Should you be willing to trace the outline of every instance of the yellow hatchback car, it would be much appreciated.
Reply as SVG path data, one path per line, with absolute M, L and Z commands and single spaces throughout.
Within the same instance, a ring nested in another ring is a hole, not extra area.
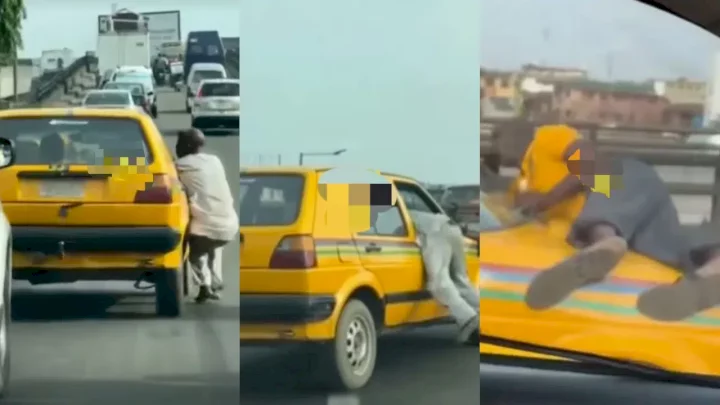
M 627 254 L 606 281 L 579 289 L 560 305 L 545 311 L 534 311 L 524 303 L 524 295 L 529 283 L 535 275 L 573 254 L 573 248 L 565 241 L 571 224 L 559 220 L 543 223 L 519 216 L 502 203 L 503 199 L 486 196 L 481 199 L 481 254 L 480 289 L 482 314 L 479 326 L 483 335 L 480 351 L 482 362 L 520 364 L 532 367 L 593 370 L 613 368 L 617 371 L 632 372 L 670 379 L 695 379 L 720 381 L 720 357 L 716 356 L 720 349 L 720 308 L 715 308 L 681 322 L 659 322 L 644 317 L 635 308 L 637 297 L 641 292 L 660 284 L 671 284 L 682 274 L 676 270 L 636 253 Z
M 149 116 L 130 109 L 78 109 L 44 109 L 8 110 L 0 112 L 0 133 L 14 143 L 16 154 L 16 165 L 0 172 L 0 199 L 13 230 L 13 275 L 15 279 L 29 280 L 32 284 L 63 283 L 81 280 L 120 280 L 147 281 L 155 284 L 157 314 L 173 317 L 181 315 L 185 285 L 184 268 L 184 238 L 189 216 L 187 201 L 181 189 L 171 153 L 167 150 L 161 134 Z
M 330 234 L 322 221 L 326 207 L 318 192 L 320 178 L 328 169 L 282 167 L 241 170 L 240 207 L 240 293 L 240 344 L 317 343 L 321 353 L 319 364 L 327 374 L 327 382 L 343 389 L 356 389 L 365 385 L 372 377 L 377 353 L 377 335 L 386 330 L 448 321 L 448 311 L 432 298 L 425 288 L 423 264 L 414 227 L 407 209 L 441 213 L 441 207 L 416 181 L 402 176 L 383 174 L 393 185 L 398 196 L 398 203 L 392 208 L 380 214 L 372 230 L 357 234 Z M 470 280 L 477 282 L 478 242 L 466 239 L 466 257 Z

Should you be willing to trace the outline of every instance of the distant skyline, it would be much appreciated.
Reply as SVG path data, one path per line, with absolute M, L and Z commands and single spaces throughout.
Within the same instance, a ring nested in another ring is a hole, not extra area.
M 76 0 L 64 1 L 42 0 L 25 0 L 28 18 L 23 22 L 23 36 L 24 46 L 19 55 L 23 58 L 37 58 L 41 56 L 42 51 L 66 48 L 72 49 L 76 57 L 84 55 L 86 51 L 95 51 L 97 42 L 97 16 L 104 14 L 110 14 L 114 3 L 119 10 L 125 8 L 138 12 L 181 10 L 181 35 L 184 39 L 187 32 L 195 30 L 217 30 L 221 36 L 234 37 L 239 36 L 240 2 L 235 0 L 206 0 L 199 2 L 188 0 L 117 1 L 109 0 Z
M 528 63 L 587 69 L 594 78 L 622 80 L 669 79 L 683 77 L 699 80 L 708 80 L 712 74 L 712 56 L 720 51 L 720 39 L 683 20 L 635 1 L 628 0 L 481 0 L 481 64 L 485 67 L 512 70 Z

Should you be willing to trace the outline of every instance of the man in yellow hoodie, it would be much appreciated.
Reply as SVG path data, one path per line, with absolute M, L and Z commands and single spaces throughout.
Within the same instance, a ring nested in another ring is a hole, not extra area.
M 672 320 L 681 319 L 720 303 L 720 261 L 712 248 L 720 246 L 720 240 L 706 231 L 689 239 L 681 228 L 677 212 L 666 186 L 652 167 L 638 160 L 626 158 L 611 160 L 597 154 L 592 145 L 582 139 L 573 128 L 563 125 L 552 125 L 538 128 L 522 162 L 520 176 L 516 180 L 513 190 L 517 206 L 534 215 L 570 221 L 572 225 L 567 241 L 578 249 L 575 254 L 540 273 L 533 279 L 526 293 L 525 300 L 528 306 L 537 310 L 548 309 L 560 303 L 576 290 L 585 286 L 603 281 L 610 273 L 629 249 L 674 267 L 686 273 L 706 277 L 716 274 L 718 288 L 701 287 L 702 283 L 688 277 L 671 286 L 664 286 L 645 292 L 638 301 L 638 310 L 655 319 Z M 595 182 L 601 178 L 605 181 L 603 193 L 591 191 L 601 187 Z M 694 294 L 702 294 L 703 300 L 693 298 Z

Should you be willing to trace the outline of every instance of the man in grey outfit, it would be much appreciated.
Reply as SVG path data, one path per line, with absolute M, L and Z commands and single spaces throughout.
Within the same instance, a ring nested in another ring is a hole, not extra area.
M 656 287 L 641 294 L 637 303 L 638 310 L 650 318 L 666 321 L 681 320 L 720 304 L 720 233 L 707 225 L 688 233 L 681 228 L 677 212 L 666 186 L 652 166 L 633 159 L 611 160 L 586 151 L 593 146 L 578 140 L 565 154 L 566 158 L 582 147 L 582 173 L 590 178 L 595 174 L 611 174 L 598 171 L 603 162 L 612 162 L 614 182 L 609 198 L 601 193 L 587 191 L 587 182 L 581 181 L 583 177 L 570 173 L 548 193 L 525 200 L 523 208 L 537 214 L 578 193 L 587 193 L 587 199 L 568 236 L 568 241 L 578 249 L 575 254 L 536 276 L 527 290 L 525 299 L 528 306 L 538 310 L 548 309 L 560 303 L 576 290 L 604 280 L 620 261 L 629 249 L 678 269 L 683 275 L 676 283 Z

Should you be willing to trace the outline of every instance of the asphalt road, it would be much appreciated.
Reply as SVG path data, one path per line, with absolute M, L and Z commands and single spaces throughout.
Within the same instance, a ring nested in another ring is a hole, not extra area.
M 626 405 L 646 404 L 661 405 L 674 405 L 681 403 L 696 405 L 712 405 L 720 403 L 720 390 L 700 387 L 646 381 L 625 377 L 594 376 L 571 373 L 540 371 L 517 368 L 482 365 L 480 369 L 481 405 L 605 405 L 609 404 Z
M 238 293 L 238 246 L 237 241 L 226 248 L 223 255 L 223 269 L 227 287 L 221 303 L 198 306 L 189 302 L 187 314 L 180 320 L 155 319 L 152 295 L 134 289 L 130 283 L 87 283 L 34 287 L 18 282 L 14 284 L 13 309 L 15 320 L 11 330 L 12 358 L 12 379 L 9 397 L 2 404 L 115 405 L 172 404 L 176 405 L 237 404 L 240 400 L 239 392 Z M 160 93 L 160 116 L 157 122 L 162 130 L 170 132 L 190 125 L 190 120 L 184 112 L 182 94 Z M 221 156 L 229 173 L 238 174 L 238 136 L 210 139 L 207 149 Z M 174 147 L 174 136 L 167 136 L 168 144 Z

